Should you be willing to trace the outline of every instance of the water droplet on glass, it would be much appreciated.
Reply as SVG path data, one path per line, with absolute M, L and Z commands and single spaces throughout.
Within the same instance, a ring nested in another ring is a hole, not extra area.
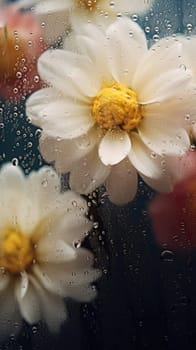
M 161 259 L 164 261 L 170 262 L 174 261 L 174 256 L 175 258 L 174 252 L 170 250 L 165 250 L 161 252 Z
M 16 77 L 19 79 L 23 78 L 22 77 L 22 73 L 19 71 L 17 72 L 16 73 Z
M 12 164 L 15 166 L 18 166 L 19 162 L 17 158 L 13 158 L 12 160 Z
M 34 82 L 37 83 L 41 80 L 40 79 L 38 75 L 35 75 L 34 78 Z
M 79 248 L 81 247 L 81 241 L 79 240 L 75 240 L 73 243 L 74 248 L 78 249 Z

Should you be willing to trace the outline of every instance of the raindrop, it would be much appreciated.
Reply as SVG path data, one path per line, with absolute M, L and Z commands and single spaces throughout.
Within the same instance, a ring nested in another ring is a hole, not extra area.
M 99 225 L 99 223 L 98 222 L 94 222 L 93 224 L 93 228 L 96 229 L 98 229 Z
M 156 159 L 157 155 L 155 152 L 152 152 L 151 154 L 151 158 Z
M 110 1 L 110 7 L 114 8 L 113 7 L 115 6 L 115 2 L 114 1 Z
M 150 27 L 148 26 L 145 27 L 145 32 L 148 33 L 150 33 Z
M 14 88 L 13 91 L 14 94 L 17 94 L 18 92 L 18 88 Z
M 174 256 L 175 258 L 174 252 L 170 250 L 165 250 L 161 252 L 161 259 L 165 261 L 170 262 L 174 261 Z
M 22 73 L 19 71 L 17 72 L 16 73 L 16 77 L 19 79 L 23 78 L 22 77 Z
M 132 20 L 136 22 L 137 20 L 138 22 L 138 15 L 137 14 L 133 14 L 132 16 Z
M 35 132 L 35 136 L 40 137 L 41 135 L 41 129 L 37 129 Z
M 81 247 L 81 241 L 79 240 L 75 240 L 73 243 L 74 248 L 78 249 L 79 248 Z
M 34 334 L 37 333 L 37 328 L 38 327 L 34 326 L 32 327 L 32 331 Z
M 188 31 L 191 31 L 192 29 L 192 24 L 190 23 L 188 23 L 187 26 L 186 26 Z
M 42 184 L 42 185 L 44 188 L 48 186 L 48 180 L 46 179 L 44 179 L 41 184 Z
M 19 162 L 17 158 L 13 158 L 12 160 L 12 164 L 15 166 L 18 166 Z
M 34 82 L 37 83 L 41 80 L 40 79 L 38 75 L 35 75 L 34 78 Z
M 190 120 L 190 115 L 188 114 L 185 115 L 185 120 L 188 121 Z
M 154 34 L 153 36 L 153 40 L 156 42 L 159 41 L 160 38 L 158 34 Z

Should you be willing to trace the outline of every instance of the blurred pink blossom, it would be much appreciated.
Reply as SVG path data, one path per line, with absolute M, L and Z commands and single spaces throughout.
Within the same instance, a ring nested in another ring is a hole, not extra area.
M 196 174 L 196 151 L 193 149 L 187 152 L 181 156 L 179 157 L 168 157 L 166 161 L 166 169 L 170 174 L 172 181 L 173 185 L 186 178 L 186 177 L 190 177 L 191 175 Z
M 6 99 L 12 99 L 17 100 L 27 95 L 40 88 L 41 82 L 37 72 L 36 63 L 37 65 L 37 59 L 46 47 L 42 37 L 42 32 L 40 27 L 33 15 L 29 12 L 22 12 L 14 5 L 3 5 L 0 10 L 0 97 Z
M 149 210 L 152 220 L 152 224 L 155 236 L 159 244 L 175 250 L 193 248 L 191 247 L 196 247 L 196 151 L 190 151 L 179 159 L 174 159 L 173 168 L 173 178 L 176 183 L 172 192 L 170 193 L 157 195 L 150 204 Z

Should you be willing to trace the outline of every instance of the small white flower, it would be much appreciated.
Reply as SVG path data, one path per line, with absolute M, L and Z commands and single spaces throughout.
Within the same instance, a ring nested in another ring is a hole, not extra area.
M 138 14 L 147 11 L 150 7 L 153 1 L 154 0 L 118 0 L 114 1 L 108 0 L 31 0 L 20 0 L 18 5 L 25 7 L 29 7 L 35 4 L 34 12 L 42 26 L 47 40 L 52 41 L 65 32 L 70 24 L 77 29 L 83 21 L 85 24 L 89 21 L 102 25 L 107 25 L 112 22 L 119 13 L 133 14 L 137 13 Z
M 67 313 L 63 298 L 70 297 L 78 301 L 90 301 L 96 294 L 90 283 L 99 276 L 99 272 L 92 268 L 93 260 L 92 254 L 84 248 L 76 248 L 73 242 L 79 242 L 85 237 L 85 233 L 90 230 L 92 225 L 86 217 L 87 206 L 84 200 L 79 196 L 70 191 L 60 194 L 60 180 L 56 173 L 50 168 L 46 167 L 25 177 L 19 167 L 8 164 L 4 166 L 0 172 L 0 307 L 0 340 L 19 331 L 22 324 L 22 318 L 30 324 L 35 324 L 40 320 L 44 320 L 52 332 L 57 332 L 61 324 L 67 317 Z
M 166 38 L 159 41 L 148 50 L 145 35 L 139 26 L 127 18 L 122 18 L 110 26 L 105 32 L 97 27 L 90 24 L 81 26 L 79 34 L 73 35 L 73 42 L 79 53 L 63 50 L 50 50 L 41 56 L 38 63 L 39 72 L 42 78 L 51 86 L 41 90 L 32 95 L 27 102 L 27 113 L 32 122 L 43 129 L 40 146 L 42 154 L 47 161 L 55 161 L 55 165 L 58 172 L 70 171 L 70 184 L 72 188 L 81 193 L 87 194 L 100 185 L 105 183 L 111 201 L 118 204 L 127 202 L 134 197 L 137 189 L 137 170 L 146 182 L 156 189 L 161 190 L 170 190 L 170 184 L 162 180 L 164 172 L 164 155 L 181 155 L 190 147 L 189 137 L 185 129 L 187 114 L 191 115 L 192 111 L 195 107 L 193 103 L 194 86 L 192 82 L 191 71 L 184 67 L 182 57 L 182 45 L 172 38 Z

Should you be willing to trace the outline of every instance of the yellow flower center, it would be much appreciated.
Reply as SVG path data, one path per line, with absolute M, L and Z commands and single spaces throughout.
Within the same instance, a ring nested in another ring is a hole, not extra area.
M 13 30 L 9 29 L 5 26 L 6 27 L 0 28 L 0 77 L 10 78 L 14 78 L 16 75 L 21 59 L 25 57 L 25 43 L 20 37 L 20 40 L 15 36 Z
M 32 243 L 29 237 L 24 235 L 18 228 L 12 227 L 11 228 L 7 227 L 4 232 L 3 238 L 0 242 L 0 266 L 11 273 L 17 274 L 27 269 L 34 259 L 34 248 Z
M 104 84 L 96 96 L 93 101 L 92 110 L 92 114 L 96 121 L 99 126 L 104 129 L 109 130 L 119 128 L 125 131 L 129 131 L 137 128 L 142 118 L 141 108 L 138 102 L 136 93 L 128 87 L 122 84 L 115 82 Z
M 80 5 L 84 6 L 87 10 L 91 10 L 95 8 L 99 0 L 78 0 Z

